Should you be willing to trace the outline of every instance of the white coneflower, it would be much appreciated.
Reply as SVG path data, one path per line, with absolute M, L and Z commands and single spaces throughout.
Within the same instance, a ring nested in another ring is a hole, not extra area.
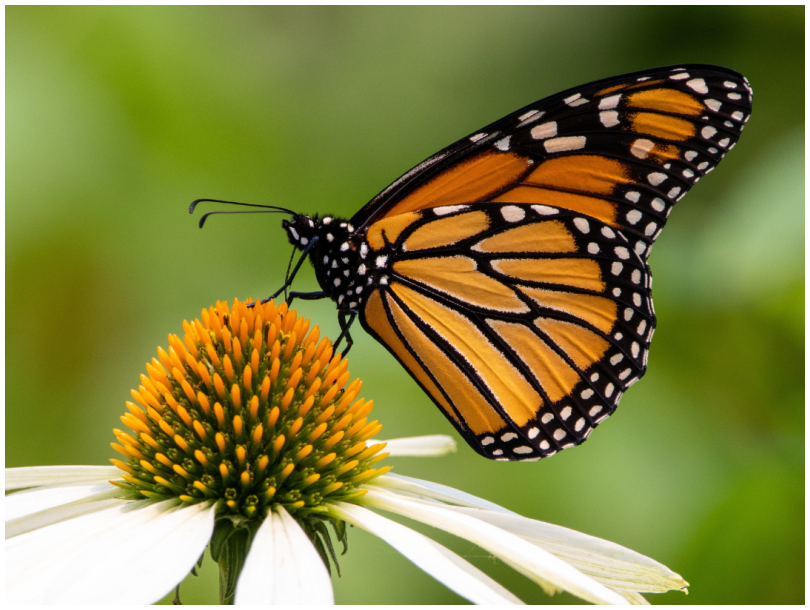
M 566 529 L 526 519 L 493 504 L 448 487 L 386 473 L 391 467 L 372 467 L 387 455 L 440 455 L 455 448 L 450 438 L 439 436 L 371 442 L 381 425 L 367 418 L 374 404 L 357 398 L 362 382 L 349 382 L 347 363 L 305 318 L 271 302 L 250 307 L 236 300 L 230 309 L 224 302 L 203 311 L 200 320 L 184 323 L 185 339 L 170 335 L 168 352 L 159 348 L 122 420 L 132 433 L 116 430 L 114 447 L 126 460 L 112 460 L 116 467 L 76 466 L 6 469 L 6 490 L 24 490 L 6 496 L 6 601 L 12 603 L 154 603 L 171 591 L 199 562 L 207 546 L 220 568 L 220 603 L 333 603 L 329 564 L 335 560 L 328 524 L 338 541 L 345 540 L 347 522 L 374 533 L 455 592 L 475 603 L 521 603 L 517 598 L 465 560 L 426 537 L 365 508 L 372 507 L 410 517 L 473 541 L 553 593 L 564 589 L 588 601 L 610 603 L 643 602 L 641 591 L 659 592 L 687 586 L 680 577 L 654 561 L 619 546 Z

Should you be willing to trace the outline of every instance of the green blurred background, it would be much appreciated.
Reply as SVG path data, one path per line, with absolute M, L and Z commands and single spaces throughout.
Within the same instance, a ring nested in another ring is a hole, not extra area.
M 802 603 L 804 599 L 804 8 L 151 8 L 14 8 L 6 8 L 6 465 L 101 464 L 116 454 L 108 446 L 131 387 L 166 336 L 215 300 L 265 296 L 282 283 L 290 250 L 276 216 L 218 217 L 201 232 L 186 208 L 194 197 L 225 198 L 349 216 L 396 177 L 438 149 L 527 103 L 592 80 L 660 65 L 693 62 L 721 64 L 746 74 L 755 89 L 754 114 L 734 152 L 678 206 L 651 258 L 659 323 L 646 378 L 627 393 L 618 412 L 583 446 L 538 463 L 493 464 L 460 443 L 458 454 L 443 459 L 393 459 L 396 471 L 462 488 L 526 515 L 615 541 L 662 561 L 691 582 L 690 593 L 649 596 L 654 603 Z M 335 590 L 340 603 L 458 603 L 463 601 L 371 535 L 354 530 Z M 385 437 L 455 432 L 392 357 L 357 327 L 350 371 L 365 381 L 363 396 L 375 399 Z M 468 542 L 429 532 L 531 603 L 574 602 L 570 595 L 547 597 L 536 586 Z M 184 603 L 216 602 L 216 572 L 209 558 L 200 577 L 186 579 Z M 331 303 L 306 303 L 298 307 L 334 337 L 338 332 Z M 315 290 L 314 274 L 307 268 L 295 288 Z

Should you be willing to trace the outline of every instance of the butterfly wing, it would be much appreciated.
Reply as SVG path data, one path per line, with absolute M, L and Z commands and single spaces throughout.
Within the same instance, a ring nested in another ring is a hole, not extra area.
M 494 459 L 538 459 L 583 441 L 597 424 L 612 413 L 623 391 L 644 373 L 655 321 L 650 293 L 651 279 L 646 259 L 674 204 L 733 147 L 750 115 L 751 89 L 740 74 L 710 66 L 682 66 L 626 75 L 571 90 L 526 107 L 443 150 L 401 177 L 354 216 L 351 223 L 364 229 L 372 256 L 383 257 L 388 274 L 380 279 L 360 312 L 361 324 L 401 362 L 467 440 L 481 454 Z
M 750 115 L 752 92 L 747 80 L 736 72 L 715 66 L 691 65 L 645 71 L 607 79 L 572 89 L 527 106 L 457 142 L 410 170 L 369 202 L 351 219 L 355 228 L 368 228 L 378 221 L 430 207 L 488 201 L 504 201 L 553 205 L 579 211 L 623 230 L 637 239 L 633 247 L 648 249 L 665 222 L 671 208 L 700 178 L 711 171 L 735 144 Z
M 623 391 L 645 372 L 649 342 L 655 325 L 650 295 L 648 267 L 621 234 L 602 222 L 562 208 L 538 205 L 490 204 L 416 211 L 418 218 L 399 234 L 386 280 L 373 291 L 361 313 L 361 324 L 396 356 L 473 447 L 487 457 L 498 459 L 537 459 L 582 442 L 596 425 L 613 412 Z

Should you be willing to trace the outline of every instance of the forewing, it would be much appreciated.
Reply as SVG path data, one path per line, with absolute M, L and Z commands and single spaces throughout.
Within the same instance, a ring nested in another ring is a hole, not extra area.
M 352 225 L 379 233 L 390 219 L 429 208 L 488 202 L 534 203 L 564 208 L 587 215 L 624 232 L 636 252 L 646 258 L 673 205 L 734 146 L 751 112 L 752 91 L 747 81 L 736 72 L 714 66 L 686 65 L 645 71 L 595 82 L 552 96 L 524 108 L 451 145 L 402 176 L 356 214 Z

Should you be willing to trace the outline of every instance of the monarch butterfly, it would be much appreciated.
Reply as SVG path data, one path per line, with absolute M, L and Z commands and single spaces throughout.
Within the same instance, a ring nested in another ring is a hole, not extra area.
M 623 393 L 644 374 L 656 320 L 651 297 L 652 276 L 646 260 L 675 203 L 732 149 L 751 113 L 752 91 L 747 79 L 732 70 L 708 65 L 682 65 L 648 70 L 602 80 L 568 90 L 525 107 L 452 144 L 405 173 L 349 219 L 305 215 L 272 206 L 255 206 L 292 215 L 281 222 L 292 245 L 303 253 L 278 294 L 287 289 L 305 259 L 312 261 L 321 292 L 290 294 L 290 299 L 332 298 L 337 305 L 342 335 L 351 347 L 349 328 L 355 319 L 399 361 L 467 441 L 480 455 L 496 460 L 537 460 L 583 442 L 597 425 L 613 413 Z

